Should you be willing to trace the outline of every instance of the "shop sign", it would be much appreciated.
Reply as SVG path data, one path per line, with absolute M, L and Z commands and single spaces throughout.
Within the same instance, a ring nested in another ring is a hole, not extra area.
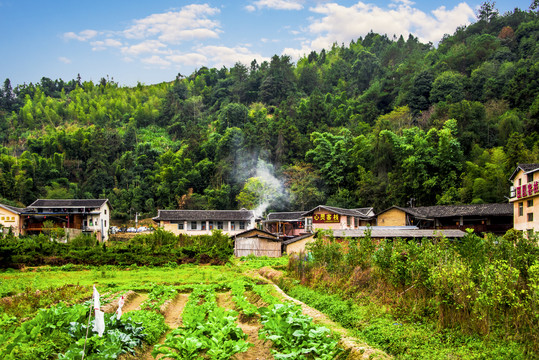
M 321 213 L 323 214 L 315 214 L 313 217 L 313 223 L 339 223 L 340 221 L 340 215 L 338 214 L 325 214 Z
M 530 196 L 539 193 L 539 181 L 534 181 L 536 182 L 526 184 L 521 186 L 517 186 L 516 189 L 516 197 L 519 198 Z

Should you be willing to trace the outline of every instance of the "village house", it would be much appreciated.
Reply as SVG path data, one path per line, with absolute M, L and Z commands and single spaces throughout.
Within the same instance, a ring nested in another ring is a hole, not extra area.
M 175 234 L 182 234 L 195 235 L 210 234 L 214 230 L 220 230 L 225 234 L 232 236 L 244 231 L 255 228 L 255 215 L 253 211 L 242 209 L 240 210 L 158 210 L 158 215 L 152 219 L 160 227 Z
M 266 220 L 263 221 L 264 230 L 276 234 L 280 236 L 298 236 L 306 232 L 305 227 L 305 219 L 303 216 L 303 212 L 273 212 L 275 213 L 270 213 L 266 216 Z
M 371 225 L 375 220 L 375 214 L 372 208 L 345 209 L 331 206 L 320 205 L 302 214 L 305 219 L 305 228 L 306 232 L 314 232 L 319 229 L 323 230 L 354 229 L 362 226 Z
M 40 233 L 46 229 L 44 225 L 61 228 L 65 229 L 67 236 L 71 238 L 82 233 L 94 233 L 99 241 L 108 241 L 110 222 L 110 217 L 111 207 L 108 199 L 38 199 L 26 208 L 21 210 L 22 234 L 33 234 Z
M 13 207 L 8 205 L 0 204 L 0 232 L 7 233 L 11 231 L 13 235 L 18 236 L 21 232 L 22 224 L 20 220 L 20 215 L 23 210 L 22 208 Z
M 482 232 L 490 232 L 498 234 L 503 234 L 513 227 L 513 208 L 512 204 L 506 203 L 495 203 L 493 204 L 453 205 L 445 205 L 403 208 L 403 207 L 394 206 L 379 213 L 376 217 L 376 223 L 377 227 L 406 226 L 414 226 L 420 229 L 457 229 L 461 230 L 472 229 L 477 233 Z
M 514 229 L 522 231 L 539 231 L 539 164 L 519 164 L 514 171 L 510 178 L 512 183 L 509 202 L 513 210 L 513 214 Z

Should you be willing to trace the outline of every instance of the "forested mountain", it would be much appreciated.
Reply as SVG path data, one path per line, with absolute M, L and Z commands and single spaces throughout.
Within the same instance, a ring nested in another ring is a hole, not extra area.
M 13 88 L 7 78 L 0 92 L 0 193 L 0 202 L 27 205 L 37 198 L 110 198 L 116 218 L 127 218 L 136 211 L 154 215 L 157 208 L 224 209 L 255 206 L 260 200 L 258 190 L 265 187 L 265 179 L 252 179 L 261 162 L 283 181 L 288 191 L 269 207 L 276 210 L 304 210 L 320 204 L 348 207 L 374 206 L 377 211 L 392 205 L 425 205 L 463 203 L 504 202 L 509 188 L 509 176 L 518 162 L 538 162 L 539 135 L 539 15 L 534 12 L 515 9 L 512 13 L 480 12 L 478 21 L 443 38 L 437 47 L 421 43 L 414 36 L 394 38 L 371 33 L 348 44 L 334 44 L 332 48 L 309 54 L 294 64 L 288 56 L 273 56 L 268 63 L 237 64 L 229 69 L 201 68 L 188 76 L 178 75 L 173 82 L 124 88 L 104 77 L 98 84 L 78 78 L 68 82 L 43 78 L 36 84 L 23 84 Z

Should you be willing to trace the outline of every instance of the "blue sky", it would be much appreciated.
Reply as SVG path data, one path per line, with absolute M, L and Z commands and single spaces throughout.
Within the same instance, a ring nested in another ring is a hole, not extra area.
M 178 72 L 188 75 L 201 66 L 215 67 L 232 66 L 238 61 L 248 65 L 255 58 L 259 63 L 275 55 L 289 54 L 295 60 L 311 51 L 330 47 L 333 42 L 346 44 L 371 31 L 406 37 L 411 33 L 423 41 L 437 43 L 445 33 L 453 33 L 457 26 L 475 22 L 475 12 L 482 1 L 457 1 L 423 0 L 414 2 L 410 0 L 377 1 L 317 0 L 160 1 L 116 0 L 69 1 L 31 0 L 0 0 L 0 81 L 10 78 L 13 85 L 38 81 L 44 76 L 51 78 L 74 79 L 79 72 L 83 80 L 97 80 L 108 75 L 121 85 L 151 84 L 173 80 Z M 495 1 L 500 14 L 518 7 L 526 11 L 532 1 L 514 0 Z

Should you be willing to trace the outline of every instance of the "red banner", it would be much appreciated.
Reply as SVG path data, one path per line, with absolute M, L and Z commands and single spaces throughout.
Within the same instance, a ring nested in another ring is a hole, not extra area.
M 315 214 L 313 217 L 313 223 L 339 223 L 340 221 L 340 215 L 338 214 Z

